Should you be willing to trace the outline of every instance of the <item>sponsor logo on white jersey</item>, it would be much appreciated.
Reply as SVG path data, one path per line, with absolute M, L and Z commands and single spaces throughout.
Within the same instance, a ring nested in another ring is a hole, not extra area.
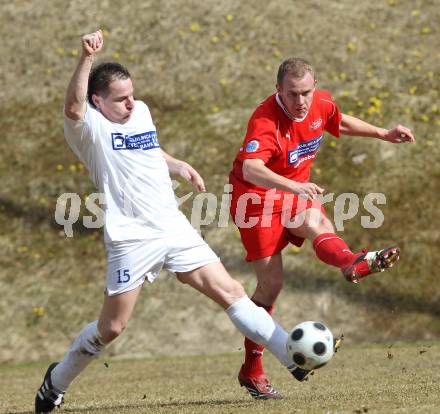
M 150 131 L 142 133 L 133 135 L 127 135 L 120 133 L 111 133 L 112 140 L 113 150 L 137 150 L 135 149 L 147 150 L 155 148 L 160 148 L 157 137 L 156 131 Z

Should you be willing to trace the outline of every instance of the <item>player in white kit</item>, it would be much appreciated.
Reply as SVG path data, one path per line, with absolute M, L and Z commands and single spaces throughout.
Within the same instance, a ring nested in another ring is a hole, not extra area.
M 287 333 L 264 309 L 256 306 L 246 295 L 242 286 L 229 275 L 216 255 L 192 227 L 185 217 L 178 209 L 169 174 L 178 174 L 190 182 L 200 191 L 205 190 L 202 178 L 189 164 L 173 158 L 160 149 L 154 124 L 146 104 L 133 98 L 133 86 L 128 71 L 118 63 L 101 64 L 92 70 L 93 58 L 103 48 L 103 33 L 99 30 L 82 37 L 82 53 L 67 90 L 64 112 L 65 136 L 71 148 L 87 167 L 99 191 L 105 195 L 105 240 L 108 257 L 107 283 L 103 306 L 98 320 L 86 325 L 78 335 L 61 362 L 50 364 L 35 398 L 35 413 L 51 412 L 63 402 L 64 394 L 71 383 L 104 348 L 110 342 L 122 333 L 127 324 L 145 279 L 152 282 L 163 268 L 175 273 L 178 280 L 195 288 L 223 307 L 233 323 L 241 333 L 268 348 L 293 375 L 297 376 L 302 370 L 289 362 L 286 350 Z

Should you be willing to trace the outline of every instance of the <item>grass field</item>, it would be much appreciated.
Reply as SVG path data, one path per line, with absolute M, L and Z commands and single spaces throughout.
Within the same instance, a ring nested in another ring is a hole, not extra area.
M 119 413 L 173 413 L 228 414 L 243 413 L 264 414 L 317 413 L 326 414 L 359 413 L 396 414 L 438 414 L 440 407 L 440 345 L 436 343 L 403 343 L 361 346 L 344 346 L 328 366 L 315 373 L 308 382 L 298 383 L 270 356 L 266 358 L 268 370 L 273 382 L 285 397 L 282 401 L 253 401 L 244 389 L 239 387 L 236 377 L 241 358 L 239 354 L 221 354 L 213 356 L 169 357 L 150 359 L 134 359 L 120 360 L 104 357 L 94 362 L 84 374 L 71 386 L 61 412 L 90 414 Z M 47 364 L 33 364 L 5 365 L 0 368 L 0 387 L 2 394 L 0 401 L 0 413 L 23 414 L 31 413 L 35 390 L 39 385 Z

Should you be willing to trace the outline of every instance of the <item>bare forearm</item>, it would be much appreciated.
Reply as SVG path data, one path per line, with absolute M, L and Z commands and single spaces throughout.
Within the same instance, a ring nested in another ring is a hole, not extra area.
M 368 137 L 383 139 L 388 131 L 387 130 L 373 125 L 354 117 L 349 115 L 343 114 L 342 119 L 340 126 L 340 130 L 341 134 L 353 136 Z
M 68 117 L 75 120 L 79 120 L 83 118 L 86 110 L 86 106 L 88 83 L 89 76 L 93 63 L 93 56 L 86 56 L 82 54 L 77 66 L 68 86 L 65 99 L 65 112 Z
M 252 184 L 268 188 L 273 188 L 284 191 L 293 193 L 309 199 L 314 199 L 319 194 L 323 193 L 324 189 L 313 183 L 302 183 L 291 180 L 276 173 L 267 168 L 262 160 L 256 159 L 245 160 L 243 164 L 243 173 L 244 179 Z
M 170 174 L 180 174 L 181 169 L 183 163 L 184 165 L 184 161 L 179 160 L 173 157 L 164 151 L 162 149 L 161 151 L 167 164 Z
M 280 175 L 275 173 L 268 168 L 263 165 L 259 165 L 253 167 L 247 168 L 243 168 L 243 173 L 245 180 L 255 185 L 267 188 L 273 188 L 289 192 L 292 191 L 292 181 Z

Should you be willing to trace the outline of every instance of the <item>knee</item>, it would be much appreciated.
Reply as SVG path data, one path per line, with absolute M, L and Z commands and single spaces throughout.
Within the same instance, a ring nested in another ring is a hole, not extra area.
M 233 279 L 232 280 L 229 287 L 229 295 L 235 298 L 239 298 L 244 296 L 246 293 L 242 285 L 237 280 Z
M 313 236 L 316 234 L 326 233 L 330 233 L 334 232 L 333 226 L 330 220 L 322 212 L 315 209 L 310 211 L 313 211 L 305 217 L 304 225 L 308 232 Z
M 108 343 L 112 341 L 122 334 L 126 327 L 126 323 L 122 321 L 118 320 L 110 320 L 103 323 L 99 325 L 99 331 L 102 339 L 104 343 Z

